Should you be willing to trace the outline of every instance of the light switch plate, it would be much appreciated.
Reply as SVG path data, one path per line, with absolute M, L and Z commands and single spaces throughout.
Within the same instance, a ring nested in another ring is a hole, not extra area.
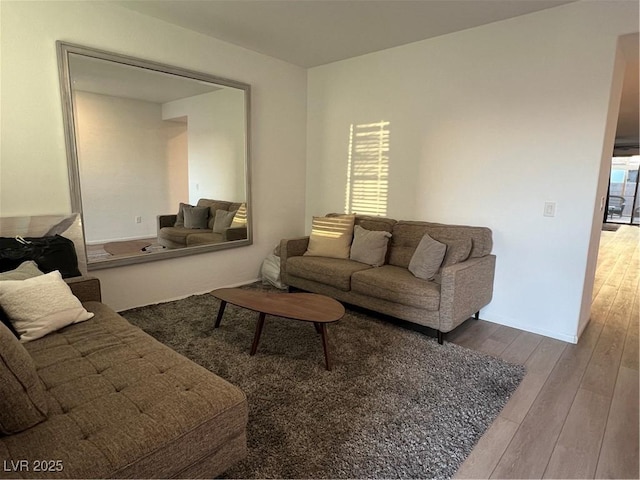
M 547 201 L 544 205 L 544 213 L 543 213 L 545 217 L 554 217 L 556 212 L 556 202 L 551 201 Z

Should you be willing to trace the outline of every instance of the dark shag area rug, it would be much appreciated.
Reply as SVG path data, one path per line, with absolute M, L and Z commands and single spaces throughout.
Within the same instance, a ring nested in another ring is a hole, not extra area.
M 248 457 L 225 473 L 229 478 L 450 478 L 503 407 L 524 376 L 525 368 L 445 342 L 442 347 L 431 337 L 361 312 L 348 309 L 344 319 L 327 327 L 334 370 L 326 371 L 321 341 L 312 324 L 267 316 L 257 354 L 249 355 L 257 317 L 256 313 L 231 305 L 227 306 L 220 329 L 213 329 L 219 301 L 209 294 L 121 312 L 128 320 L 173 349 L 241 388 L 247 395 L 249 406 Z M 254 284 L 251 288 L 269 288 Z

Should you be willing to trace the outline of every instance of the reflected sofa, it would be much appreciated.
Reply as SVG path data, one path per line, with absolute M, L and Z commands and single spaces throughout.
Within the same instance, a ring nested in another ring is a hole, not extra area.
M 67 281 L 73 292 L 95 316 L 86 321 L 68 326 L 31 342 L 20 343 L 4 324 L 0 323 L 0 354 L 3 380 L 15 386 L 13 419 L 28 419 L 28 424 L 13 429 L 0 435 L 0 458 L 4 460 L 4 468 L 0 470 L 1 478 L 215 478 L 246 456 L 247 398 L 240 389 L 164 345 L 134 326 L 100 301 L 100 285 L 96 278 L 78 277 Z
M 309 236 L 282 240 L 280 244 L 280 264 L 282 281 L 289 286 L 311 292 L 327 295 L 340 301 L 435 329 L 437 333 L 439 343 L 443 343 L 443 334 L 451 331 L 473 315 L 478 318 L 479 310 L 491 302 L 492 296 L 496 256 L 491 254 L 492 244 L 492 233 L 489 228 L 481 227 L 450 225 L 415 221 L 398 221 L 387 218 L 356 215 L 354 224 L 368 230 L 380 230 L 392 233 L 383 266 L 375 267 L 349 259 L 305 255 L 309 242 Z M 447 252 L 462 252 L 460 261 L 440 268 L 439 272 L 433 280 L 424 280 L 413 275 L 409 270 L 409 263 L 420 241 L 427 232 L 434 239 L 447 245 Z
M 224 242 L 247 239 L 246 214 L 244 218 L 245 224 L 242 226 L 232 226 L 225 228 L 220 232 L 213 232 L 216 210 L 233 211 L 242 211 L 244 204 L 242 203 L 208 199 L 202 198 L 197 203 L 198 208 L 204 206 L 209 208 L 208 220 L 206 229 L 185 228 L 184 226 L 176 226 L 178 214 L 158 215 L 157 233 L 158 243 L 163 246 L 171 249 L 202 245 L 214 244 Z

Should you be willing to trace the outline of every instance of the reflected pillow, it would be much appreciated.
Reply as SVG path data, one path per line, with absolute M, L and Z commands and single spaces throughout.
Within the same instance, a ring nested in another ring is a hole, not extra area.
M 388 242 L 392 235 L 388 232 L 384 231 L 374 231 L 365 229 L 356 224 L 354 227 L 354 237 L 350 252 L 350 259 L 356 261 L 377 267 L 385 263 Z
M 241 227 L 245 227 L 247 223 L 247 213 L 246 204 L 242 203 L 238 210 L 236 211 L 231 224 L 231 228 Z
M 49 230 L 42 236 L 49 236 L 60 235 L 64 236 L 71 227 L 73 227 L 74 223 L 78 220 L 79 214 L 75 213 L 63 219 L 56 224 L 50 227 Z
M 184 227 L 184 208 L 187 207 L 193 207 L 192 205 L 180 202 L 178 212 L 177 214 L 175 224 L 174 222 L 174 227 Z
M 432 280 L 443 262 L 447 247 L 446 245 L 435 240 L 427 234 L 425 234 L 418 245 L 410 261 L 408 268 L 411 273 L 418 278 L 428 280 Z
M 340 215 L 342 216 L 322 217 L 313 217 L 312 228 L 307 249 L 304 255 L 348 259 L 349 257 L 354 227 L 355 215 Z
M 85 310 L 78 298 L 73 295 L 69 287 L 64 281 L 58 271 L 54 271 L 47 274 L 23 280 L 9 280 L 0 282 L 0 305 L 6 313 L 16 330 L 20 335 L 20 342 L 26 342 L 34 340 L 70 324 L 84 321 L 92 318 L 94 314 Z
M 184 219 L 184 228 L 191 229 L 207 229 L 208 223 L 209 208 L 204 206 L 195 206 L 185 205 L 183 209 Z
M 234 218 L 236 212 L 234 211 L 216 210 L 215 215 L 214 224 L 212 229 L 214 233 L 224 233 L 226 229 L 230 227 Z

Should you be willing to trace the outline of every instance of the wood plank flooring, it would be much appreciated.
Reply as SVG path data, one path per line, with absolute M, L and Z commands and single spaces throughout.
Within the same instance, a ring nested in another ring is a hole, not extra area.
M 623 226 L 616 232 L 603 231 L 601 241 L 592 300 L 591 320 L 577 344 L 571 344 L 479 320 L 470 320 L 448 336 L 447 340 L 463 346 L 484 352 L 527 367 L 527 373 L 523 381 L 501 413 L 457 472 L 455 478 L 639 478 L 639 385 L 640 253 L 640 228 Z

